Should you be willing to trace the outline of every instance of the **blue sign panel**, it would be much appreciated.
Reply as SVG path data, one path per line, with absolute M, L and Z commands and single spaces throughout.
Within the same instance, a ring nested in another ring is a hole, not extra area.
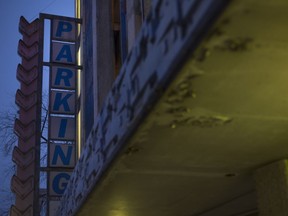
M 75 44 L 65 43 L 58 42 L 52 41 L 52 57 L 51 61 L 53 62 L 60 63 L 71 64 L 75 65 L 76 63 L 76 55 Z
M 55 140 L 75 140 L 76 136 L 76 131 L 75 118 L 66 117 L 60 116 L 51 116 L 50 119 L 50 139 Z
M 51 143 L 50 146 L 49 159 L 49 163 L 50 167 L 67 167 L 73 168 L 75 165 L 75 145 L 69 144 L 59 144 Z
M 51 88 L 57 88 L 64 89 L 75 90 L 76 86 L 76 69 L 71 67 L 53 66 L 52 65 L 51 76 Z
M 51 113 L 68 114 L 74 114 L 75 112 L 75 92 L 60 91 L 52 90 L 50 93 L 50 99 L 51 97 L 50 104 L 50 111 Z
M 77 25 L 75 22 L 71 21 L 54 19 L 52 23 L 52 40 L 56 40 L 71 41 L 76 41 L 76 34 L 77 30 L 76 29 Z
M 49 175 L 49 195 L 52 196 L 62 196 L 66 188 L 69 181 L 70 177 L 72 173 L 73 172 L 57 172 L 52 171 Z

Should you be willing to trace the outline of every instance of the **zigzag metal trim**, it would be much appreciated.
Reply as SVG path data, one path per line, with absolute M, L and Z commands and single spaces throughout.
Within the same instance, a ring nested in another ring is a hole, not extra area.
M 40 22 L 40 20 L 39 19 L 35 19 L 34 21 L 30 23 L 22 16 L 20 17 L 19 26 L 19 32 L 22 34 L 26 34 L 24 35 L 30 36 L 35 33 L 35 32 L 39 30 Z
M 10 208 L 10 216 L 33 216 L 33 209 L 31 205 L 27 207 L 24 211 L 19 210 L 16 206 L 12 205 Z
M 22 16 L 21 16 L 18 27 L 19 31 L 22 35 L 22 40 L 19 40 L 18 47 L 18 53 L 22 60 L 22 64 L 18 64 L 17 71 L 17 78 L 21 84 L 21 88 L 17 90 L 15 100 L 20 109 L 20 113 L 19 118 L 16 119 L 14 125 L 14 132 L 18 137 L 18 146 L 14 147 L 12 155 L 12 159 L 20 172 L 18 176 L 14 175 L 11 180 L 11 190 L 15 193 L 18 200 L 15 205 L 12 205 L 10 209 L 10 216 L 33 216 L 38 213 L 37 205 L 35 200 L 40 195 L 34 192 L 39 175 L 38 170 L 33 164 L 37 156 L 36 139 L 40 129 L 40 123 L 36 118 L 40 117 L 38 112 L 40 108 L 41 104 L 38 104 L 38 85 L 37 81 L 40 72 L 38 66 L 42 50 L 43 49 L 42 44 L 43 22 L 39 18 L 30 23 Z M 28 175 L 29 177 L 23 177 Z
M 29 46 L 25 41 L 21 40 L 19 40 L 18 47 L 18 53 L 20 56 L 28 61 L 32 59 L 32 58 L 38 54 L 39 50 L 39 45 L 38 41 L 34 42 L 33 44 Z
M 30 121 L 28 124 L 25 124 L 20 121 L 22 120 L 16 119 L 14 125 L 14 133 L 21 139 L 25 142 L 26 141 L 33 136 L 36 132 L 36 125 L 35 120 Z
M 33 42 L 34 44 L 37 40 L 39 43 L 40 35 L 40 31 L 39 31 L 35 33 L 30 37 L 29 37 L 25 35 L 24 34 L 22 40 L 25 41 L 26 45 L 29 46 L 33 45 Z
M 37 104 L 37 93 L 35 92 L 29 95 L 25 95 L 19 88 L 16 93 L 15 103 L 21 108 L 27 111 L 31 108 Z
M 27 70 L 20 64 L 18 64 L 17 71 L 17 78 L 18 80 L 26 85 L 30 85 L 38 76 L 38 70 L 37 66 L 32 67 L 32 69 L 28 70 Z
M 35 150 L 34 148 L 30 148 L 27 152 L 23 152 L 21 149 L 16 146 L 15 146 L 13 150 L 12 157 L 13 162 L 19 167 L 22 169 L 26 169 L 35 159 Z
M 11 191 L 13 191 L 19 198 L 23 200 L 24 199 L 34 190 L 34 176 L 30 176 L 28 179 L 24 180 L 22 180 L 15 175 L 14 174 L 11 180 Z

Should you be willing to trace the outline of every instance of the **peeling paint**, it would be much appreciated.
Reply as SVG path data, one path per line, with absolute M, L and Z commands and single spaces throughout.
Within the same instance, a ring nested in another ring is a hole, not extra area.
M 226 124 L 231 122 L 232 120 L 232 118 L 225 116 L 193 116 L 191 117 L 181 118 L 174 120 L 171 124 L 171 128 L 176 128 L 176 126 L 186 126 L 188 125 L 200 127 L 213 127 L 226 125 Z
M 214 49 L 223 51 L 240 52 L 244 51 L 248 51 L 249 49 L 250 44 L 253 42 L 253 39 L 249 37 L 236 37 L 234 38 L 230 38 L 226 39 L 220 44 L 215 46 Z
M 130 148 L 129 146 L 125 152 L 126 155 L 129 155 L 134 154 L 140 151 L 140 148 L 135 146 L 130 146 Z
M 196 94 L 192 86 L 192 81 L 193 79 L 203 75 L 204 73 L 203 71 L 197 68 L 191 64 L 189 64 L 182 70 L 186 72 L 186 75 L 177 83 L 168 92 L 165 102 L 169 104 L 170 105 L 176 105 L 184 101 L 185 99 L 190 98 L 196 98 Z

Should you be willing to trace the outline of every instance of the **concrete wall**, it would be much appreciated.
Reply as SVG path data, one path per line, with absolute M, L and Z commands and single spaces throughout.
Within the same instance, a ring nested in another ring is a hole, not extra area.
M 288 160 L 282 160 L 282 161 L 278 161 L 260 168 L 255 171 L 255 178 L 258 197 L 258 201 L 259 215 L 262 216 L 288 216 Z

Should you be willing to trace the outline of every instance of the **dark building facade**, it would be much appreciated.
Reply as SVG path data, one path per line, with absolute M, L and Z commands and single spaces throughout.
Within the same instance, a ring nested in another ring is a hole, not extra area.
M 120 216 L 163 215 L 167 216 L 182 215 L 212 216 L 219 215 L 287 215 L 288 210 L 287 187 L 287 148 L 286 120 L 287 108 L 285 76 L 285 61 L 288 31 L 284 27 L 287 20 L 288 3 L 280 0 L 267 3 L 258 0 L 250 1 L 183 1 L 165 0 L 143 1 L 94 1 L 84 0 L 77 2 L 78 17 L 83 19 L 81 34 L 83 71 L 81 93 L 82 122 L 81 141 L 81 155 L 68 185 L 57 214 L 62 215 L 103 215 Z
M 192 0 L 96 0 L 76 0 L 77 18 L 81 18 L 79 60 L 83 67 L 79 81 L 77 140 L 79 148 L 79 159 L 71 176 L 56 215 L 147 216 L 176 216 L 230 216 L 234 215 L 249 216 L 288 216 L 287 134 L 286 130 L 288 109 L 287 90 L 287 55 L 288 33 L 286 26 L 288 19 L 288 3 L 283 0 L 268 2 L 257 0 Z

